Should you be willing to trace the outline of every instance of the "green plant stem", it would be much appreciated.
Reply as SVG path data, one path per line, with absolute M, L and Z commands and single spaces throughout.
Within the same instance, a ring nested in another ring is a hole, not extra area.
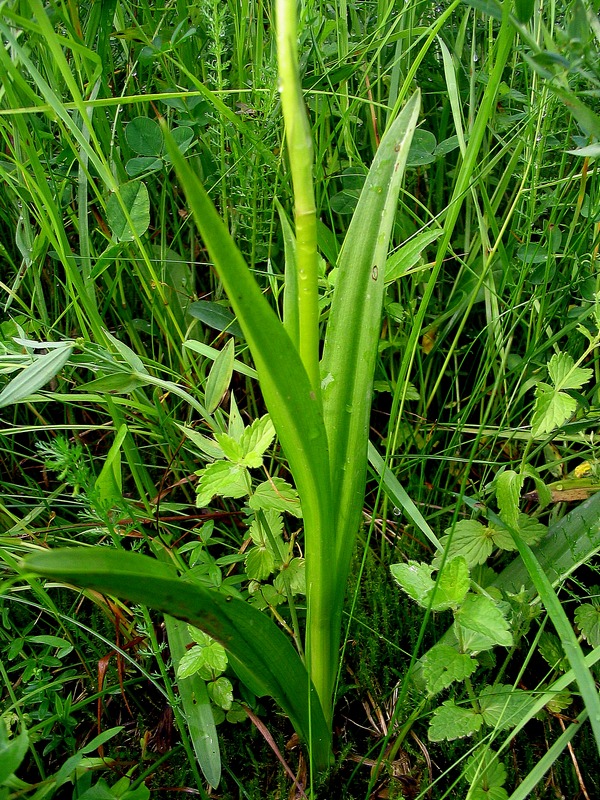
M 316 211 L 313 182 L 313 148 L 311 131 L 305 107 L 298 67 L 296 7 L 295 0 L 276 0 L 279 82 L 288 153 L 294 193 L 296 236 L 296 250 L 298 285 L 299 352 L 316 397 L 320 398 L 319 345 L 319 326 Z

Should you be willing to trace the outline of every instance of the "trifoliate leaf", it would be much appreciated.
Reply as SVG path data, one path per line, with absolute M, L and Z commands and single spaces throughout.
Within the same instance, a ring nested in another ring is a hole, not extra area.
M 524 480 L 524 476 L 512 470 L 505 470 L 496 478 L 496 495 L 501 517 L 505 523 L 516 528 L 519 514 L 519 503 Z
M 600 608 L 590 604 L 583 604 L 576 609 L 574 615 L 575 621 L 586 641 L 594 648 L 600 646 Z
M 235 464 L 225 461 L 216 461 L 198 472 L 199 478 L 197 489 L 197 507 L 206 507 L 215 495 L 223 497 L 239 498 L 248 494 L 248 482 L 245 469 Z
M 295 557 L 291 560 L 281 571 L 274 581 L 274 587 L 280 592 L 284 593 L 286 590 L 285 582 L 287 581 L 293 594 L 306 594 L 305 562 L 304 558 Z
M 538 644 L 538 651 L 551 668 L 563 672 L 568 669 L 569 663 L 564 652 L 560 639 L 555 634 L 547 632 L 543 632 L 540 637 Z
M 431 721 L 428 734 L 430 741 L 441 741 L 458 739 L 473 735 L 480 729 L 483 723 L 483 717 L 470 706 L 457 706 L 453 700 L 448 700 L 435 710 Z
M 284 480 L 276 477 L 262 483 L 257 486 L 249 501 L 249 506 L 255 510 L 273 510 L 287 512 L 296 517 L 301 517 L 300 501 L 296 490 L 288 483 Z
M 230 680 L 224 677 L 220 677 L 213 681 L 207 683 L 207 689 L 210 697 L 215 704 L 217 706 L 225 711 L 230 710 L 233 703 L 233 688 Z
M 490 598 L 480 595 L 468 594 L 462 605 L 455 614 L 454 629 L 462 652 L 476 652 L 492 648 L 497 645 L 508 647 L 512 645 L 513 639 L 508 623 L 499 608 Z
M 545 383 L 539 383 L 535 391 L 535 402 L 532 420 L 532 436 L 538 436 L 548 433 L 563 425 L 575 412 L 577 408 L 576 400 L 563 392 L 557 391 Z
M 286 595 L 280 592 L 271 584 L 262 584 L 255 582 L 251 582 L 248 588 L 251 604 L 261 610 L 271 607 L 275 607 L 286 601 Z
M 238 723 L 243 722 L 248 719 L 248 716 L 241 704 L 237 702 L 233 702 L 231 708 L 226 714 L 226 718 L 228 722 L 234 724 Z
M 205 680 L 211 680 L 224 671 L 228 663 L 226 651 L 220 644 L 207 635 L 197 629 L 187 626 L 193 637 L 198 643 L 182 656 L 177 672 L 177 678 L 181 680 L 197 673 Z
M 251 580 L 262 581 L 269 577 L 273 572 L 275 568 L 275 560 L 273 554 L 264 546 L 258 546 L 250 549 L 247 554 L 245 560 L 245 568 L 247 576 Z
M 453 647 L 442 644 L 437 644 L 422 658 L 422 670 L 428 693 L 433 696 L 457 681 L 462 681 L 473 673 L 477 665 L 477 661 L 466 654 L 459 653 Z
M 561 390 L 572 389 L 577 390 L 581 389 L 583 385 L 589 381 L 594 371 L 590 368 L 584 368 L 576 367 L 573 358 L 567 353 L 558 353 L 553 355 L 548 364 L 548 373 L 556 389 Z
M 275 430 L 269 416 L 266 415 L 261 418 L 254 421 L 249 427 L 245 429 L 240 438 L 240 442 L 248 465 L 254 468 L 262 466 L 262 457 L 264 453 L 271 444 L 275 436 Z
M 531 706 L 531 697 L 527 692 L 507 685 L 486 686 L 479 696 L 479 706 L 485 722 L 489 726 L 500 729 L 514 727 L 522 718 L 527 709 Z
M 436 588 L 436 582 L 431 578 L 432 568 L 426 565 L 411 561 L 405 564 L 396 564 L 391 567 L 392 574 L 403 590 L 423 607 L 438 611 L 457 607 L 463 600 L 469 588 L 470 583 L 468 567 L 464 558 L 458 556 L 445 564 Z
M 476 520 L 461 520 L 453 527 L 445 530 L 446 535 L 441 538 L 440 542 L 447 553 L 447 558 L 452 559 L 457 556 L 462 556 L 466 561 L 469 567 L 485 563 L 491 554 L 493 546 L 489 529 Z M 441 563 L 441 556 L 437 555 L 432 565 L 437 566 Z
M 479 800 L 506 800 L 508 793 L 502 788 L 506 780 L 507 774 L 505 766 L 498 758 L 497 754 L 488 748 L 476 751 L 468 760 L 463 776 L 470 785 L 469 797 Z

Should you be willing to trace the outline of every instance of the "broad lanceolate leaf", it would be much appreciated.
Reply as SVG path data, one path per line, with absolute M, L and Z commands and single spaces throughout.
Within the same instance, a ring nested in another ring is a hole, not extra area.
M 437 239 L 442 233 L 441 229 L 422 232 L 413 237 L 390 255 L 386 262 L 384 280 L 386 284 L 399 279 L 413 268 L 419 260 L 424 249 Z
M 428 734 L 430 741 L 437 741 L 452 740 L 472 735 L 480 729 L 483 723 L 483 717 L 470 705 L 459 706 L 452 700 L 448 700 L 435 710 L 430 725 Z
M 57 346 L 48 353 L 43 355 L 37 356 L 32 364 L 24 368 L 0 393 L 0 408 L 22 401 L 42 388 L 58 374 L 68 361 L 74 346 L 74 342 L 66 342 L 60 346 Z
M 473 673 L 477 666 L 477 661 L 467 654 L 461 654 L 453 647 L 443 644 L 438 644 L 428 651 L 422 660 L 423 677 L 430 695 L 435 695 L 455 682 L 460 682 Z
M 328 434 L 332 491 L 336 504 L 336 551 L 343 583 L 353 550 L 356 532 L 359 526 L 366 478 L 366 457 L 373 377 L 381 322 L 385 267 L 403 174 L 420 110 L 420 94 L 416 91 L 383 138 L 365 182 L 338 259 L 339 271 L 334 291 L 322 358 L 323 410 Z
M 169 566 L 143 555 L 100 548 L 68 548 L 34 555 L 26 559 L 26 568 L 45 577 L 87 587 L 161 610 L 202 630 L 226 648 L 230 662 L 240 677 L 255 694 L 272 696 L 289 717 L 296 730 L 303 739 L 311 742 L 315 760 L 321 769 L 330 761 L 330 734 L 321 706 L 314 690 L 309 691 L 309 678 L 305 667 L 285 634 L 264 614 L 243 601 L 180 579 Z
M 566 393 L 556 390 L 547 384 L 541 383 L 536 386 L 534 411 L 532 421 L 532 435 L 537 436 L 551 432 L 565 423 L 575 412 L 577 408 L 577 401 Z
M 584 368 L 576 367 L 573 358 L 567 353 L 557 353 L 553 355 L 548 364 L 548 373 L 556 389 L 561 390 L 572 389 L 579 390 L 589 381 L 593 374 L 592 368 Z
M 469 594 L 461 607 L 455 614 L 455 632 L 462 651 L 471 653 L 492 648 L 497 645 L 508 647 L 512 645 L 513 639 L 509 625 L 497 605 L 489 597 Z

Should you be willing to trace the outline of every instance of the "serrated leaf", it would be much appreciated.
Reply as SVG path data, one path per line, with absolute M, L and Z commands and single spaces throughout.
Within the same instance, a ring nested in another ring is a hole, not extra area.
M 501 518 L 510 526 L 516 528 L 518 524 L 519 510 L 519 503 L 524 480 L 524 476 L 515 472 L 514 470 L 505 470 L 496 478 L 496 494 Z
M 414 600 L 421 605 L 426 607 L 426 599 L 429 593 L 433 589 L 434 583 L 431 577 L 433 570 L 431 566 L 415 561 L 410 560 L 406 563 L 400 563 L 391 565 L 390 570 L 394 578 L 403 590 Z
M 50 352 L 36 357 L 33 363 L 23 369 L 0 393 L 0 408 L 22 401 L 42 388 L 50 381 L 55 378 L 68 361 L 73 349 L 74 343 L 70 342 L 55 348 Z
M 503 729 L 514 727 L 521 719 L 524 713 L 531 705 L 531 696 L 523 690 L 506 685 L 499 684 L 492 686 L 488 686 L 483 689 L 478 700 L 479 706 L 485 723 L 493 728 Z
M 524 541 L 531 545 L 538 544 L 548 532 L 547 527 L 536 519 L 525 514 L 519 513 L 516 523 L 513 527 L 520 533 Z M 501 549 L 508 551 L 517 550 L 513 537 L 508 529 L 500 528 L 490 524 L 489 529 L 492 533 L 492 538 L 494 545 Z
M 573 700 L 572 694 L 568 690 L 556 692 L 556 694 L 547 702 L 545 707 L 550 713 L 559 714 L 571 705 Z
M 240 442 L 228 434 L 224 433 L 215 433 L 215 439 L 219 446 L 225 458 L 235 464 L 242 466 L 247 466 L 244 462 L 244 452 Z
M 476 652 L 488 649 L 497 645 L 508 647 L 513 644 L 513 637 L 508 623 L 499 608 L 490 598 L 480 595 L 468 594 L 462 605 L 455 614 L 455 632 L 463 652 Z
M 225 711 L 229 711 L 233 703 L 233 688 L 230 680 L 225 677 L 220 677 L 215 680 L 207 684 L 207 689 L 211 698 L 216 705 Z
M 532 435 L 537 436 L 549 433 L 562 425 L 573 415 L 577 408 L 577 401 L 565 393 L 557 391 L 547 384 L 541 383 L 536 386 L 534 411 L 532 419 Z
M 523 474 L 527 477 L 532 478 L 535 484 L 536 489 L 538 493 L 538 499 L 541 509 L 546 508 L 552 500 L 552 493 L 550 488 L 544 482 L 535 468 L 528 464 L 523 467 Z
M 235 352 L 233 339 L 229 339 L 212 364 L 207 380 L 205 392 L 205 406 L 208 413 L 211 414 L 216 410 L 222 399 L 230 384 L 234 366 Z
M 449 560 L 459 556 L 465 559 L 469 567 L 485 563 L 493 551 L 492 535 L 489 529 L 477 520 L 459 520 L 454 527 L 445 530 L 446 535 L 441 538 L 440 542 Z M 441 563 L 441 555 L 437 554 L 433 563 L 435 567 Z
M 250 535 L 255 545 L 268 548 L 277 561 L 281 562 L 287 555 L 287 544 L 283 542 L 282 534 L 283 532 L 283 520 L 280 513 L 275 511 L 267 511 L 253 520 L 249 530 Z M 276 550 L 273 549 L 273 545 L 270 539 L 274 539 Z M 269 530 L 265 530 L 263 522 L 267 525 Z
M 299 498 L 295 489 L 288 483 L 284 480 L 276 477 L 262 483 L 257 486 L 249 500 L 250 507 L 255 510 L 274 510 L 289 513 L 296 517 L 302 517 Z
M 254 420 L 251 425 L 244 430 L 240 438 L 240 443 L 242 446 L 246 459 L 253 457 L 258 462 L 257 466 L 262 466 L 262 457 L 275 438 L 275 429 L 268 414 L 261 418 Z
M 576 609 L 574 615 L 575 621 L 586 641 L 594 648 L 600 646 L 600 608 L 590 604 L 583 604 Z
M 575 363 L 572 357 L 567 353 L 557 353 L 552 356 L 547 366 L 549 375 L 556 389 L 561 390 L 572 389 L 577 390 L 581 389 L 583 385 L 589 381 L 594 371 L 590 368 L 585 368 L 575 367 Z
M 477 798 L 477 800 L 505 800 L 508 796 L 503 788 L 507 775 L 506 768 L 495 753 L 486 746 L 484 750 L 477 751 L 468 759 L 464 773 L 464 778 L 471 786 L 469 797 Z
M 448 741 L 473 735 L 480 729 L 483 723 L 483 717 L 470 706 L 459 706 L 452 700 L 448 700 L 435 710 L 430 724 L 428 735 L 431 742 Z
M 127 241 L 132 241 L 137 237 L 141 237 L 148 229 L 150 222 L 150 205 L 147 187 L 142 181 L 134 180 L 119 186 L 119 194 L 113 192 L 109 197 L 106 208 L 107 220 L 114 240 L 118 242 Z
M 176 676 L 178 680 L 183 680 L 193 675 L 199 674 L 203 679 L 210 679 L 211 675 L 205 671 L 203 675 L 204 660 L 201 648 L 197 647 L 193 647 L 184 654 L 181 658 L 177 669 Z
M 281 571 L 274 581 L 274 588 L 279 592 L 284 593 L 286 590 L 286 580 L 288 583 L 293 594 L 306 594 L 306 581 L 305 558 L 295 557 L 286 565 L 284 565 Z
M 423 607 L 438 611 L 457 607 L 463 600 L 468 591 L 470 583 L 468 566 L 464 558 L 458 557 L 446 562 L 437 583 L 431 578 L 432 568 L 426 565 L 411 561 L 406 564 L 391 565 L 392 576 L 397 580 L 403 590 Z
M 564 672 L 568 667 L 568 661 L 559 638 L 555 634 L 545 631 L 541 635 L 538 644 L 538 651 L 551 668 Z
M 462 681 L 473 673 L 477 666 L 477 661 L 467 654 L 461 654 L 454 648 L 448 645 L 438 644 L 428 651 L 422 660 L 423 677 L 430 695 L 435 695 L 455 682 Z
M 246 471 L 241 467 L 226 461 L 217 461 L 198 472 L 199 478 L 197 489 L 198 494 L 196 500 L 198 507 L 207 506 L 215 495 L 223 497 L 238 498 L 248 495 L 249 489 Z
M 262 581 L 268 578 L 273 572 L 275 568 L 275 562 L 273 554 L 265 545 L 252 547 L 246 555 L 245 564 L 245 570 L 247 575 L 250 580 Z

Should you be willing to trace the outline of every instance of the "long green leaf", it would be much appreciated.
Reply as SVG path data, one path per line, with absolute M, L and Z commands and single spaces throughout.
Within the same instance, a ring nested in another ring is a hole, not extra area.
M 513 539 L 528 570 L 532 581 L 535 586 L 560 638 L 566 656 L 575 675 L 584 702 L 589 715 L 598 750 L 600 753 L 600 698 L 593 675 L 585 662 L 583 653 L 571 624 L 546 574 L 533 554 L 532 550 L 521 538 L 517 531 L 510 529 Z
M 177 680 L 181 703 L 196 756 L 203 774 L 210 786 L 216 789 L 220 781 L 221 773 L 221 762 L 217 731 L 205 681 L 198 674 Z M 187 630 L 187 624 L 166 614 L 165 624 L 173 666 L 176 671 L 188 645 L 192 643 L 192 639 Z
M 64 548 L 56 551 L 35 554 L 24 561 L 26 569 L 51 579 L 86 587 L 148 606 L 185 621 L 204 631 L 227 649 L 231 665 L 257 695 L 269 695 L 277 702 L 289 717 L 296 731 L 306 741 L 310 741 L 316 763 L 323 769 L 329 762 L 330 735 L 317 694 L 313 689 L 309 692 L 309 677 L 301 659 L 284 633 L 263 613 L 241 600 L 223 595 L 179 578 L 171 567 L 147 556 L 103 548 Z
M 385 267 L 404 169 L 420 109 L 420 94 L 417 90 L 384 136 L 367 177 L 341 250 L 338 262 L 339 272 L 333 296 L 322 361 L 323 407 L 329 442 L 332 491 L 337 503 L 336 559 L 341 568 L 338 576 L 344 584 L 343 574 L 353 549 L 354 533 L 359 526 L 366 476 L 366 458 L 373 378 L 378 340 L 380 336 Z
M 332 570 L 334 562 L 334 520 L 331 500 L 328 443 L 319 401 L 314 392 L 298 352 L 276 314 L 262 294 L 254 278 L 197 176 L 192 172 L 165 128 L 165 139 L 168 151 L 185 192 L 196 223 L 218 272 L 254 359 L 264 399 L 293 474 L 303 506 L 307 579 L 307 601 L 309 608 L 308 638 L 316 640 L 314 646 L 308 646 L 309 671 L 321 699 L 327 718 L 331 716 L 331 697 L 338 656 L 337 638 L 329 633 L 336 630 L 340 613 L 334 599 L 339 592 Z M 313 638 L 311 632 L 318 626 L 322 635 Z
M 0 408 L 22 401 L 36 392 L 43 387 L 56 376 L 69 360 L 74 343 L 68 342 L 44 355 L 38 356 L 32 364 L 24 368 L 3 390 L 0 394 Z

